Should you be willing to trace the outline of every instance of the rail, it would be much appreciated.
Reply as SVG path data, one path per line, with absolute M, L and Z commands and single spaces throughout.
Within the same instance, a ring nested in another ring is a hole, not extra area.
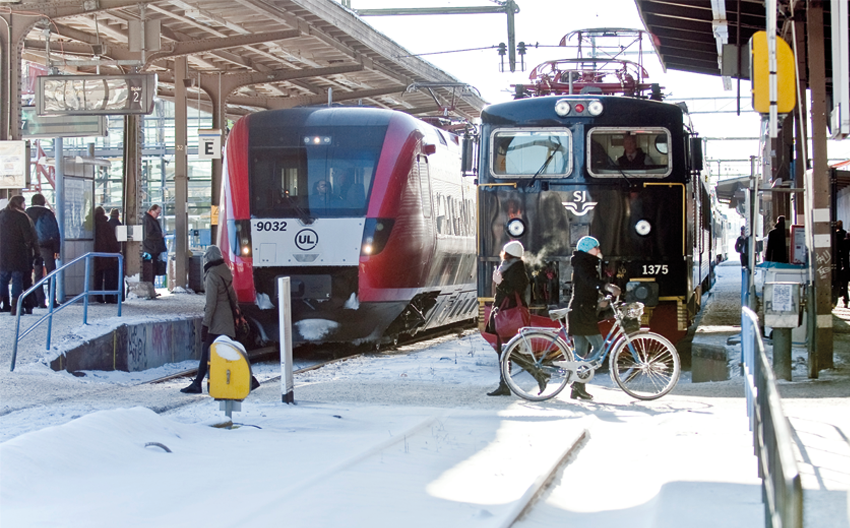
M 83 324 L 87 324 L 88 305 L 90 295 L 117 295 L 117 315 L 121 317 L 123 290 L 123 254 L 117 253 L 89 252 L 63 265 L 47 275 L 21 294 L 16 304 L 17 308 L 16 317 L 16 330 L 10 371 L 14 371 L 18 346 L 19 341 L 28 335 L 45 320 L 48 321 L 46 350 L 50 350 L 53 315 L 82 298 L 84 307 L 83 314 Z M 81 261 L 85 259 L 84 291 L 56 308 L 53 301 L 55 297 L 56 279 L 59 273 Z M 90 290 L 91 272 L 91 262 L 94 257 L 118 258 L 118 281 L 119 289 L 113 290 Z M 43 316 L 21 334 L 20 329 L 20 319 L 25 297 L 43 287 L 44 283 L 49 281 L 48 313 Z
M 759 476 L 762 480 L 762 497 L 765 508 L 765 526 L 769 528 L 803 528 L 803 500 L 801 480 L 795 457 L 789 423 L 783 413 L 774 375 L 766 355 L 759 328 L 757 315 L 747 307 L 742 307 L 742 347 L 747 405 L 747 410 L 753 435 L 754 450 L 758 460 Z

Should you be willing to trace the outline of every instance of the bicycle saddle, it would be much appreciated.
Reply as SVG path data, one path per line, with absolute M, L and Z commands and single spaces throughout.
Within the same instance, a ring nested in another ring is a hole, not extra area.
M 565 317 L 570 310 L 569 308 L 560 308 L 562 309 L 550 310 L 549 315 L 552 320 L 559 320 Z

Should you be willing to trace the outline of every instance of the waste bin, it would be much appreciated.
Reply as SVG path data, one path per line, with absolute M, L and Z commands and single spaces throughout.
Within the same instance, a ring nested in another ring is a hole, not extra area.
M 188 263 L 188 287 L 193 291 L 197 293 L 204 292 L 203 273 L 203 253 L 197 252 L 193 252 L 193 256 L 190 257 Z

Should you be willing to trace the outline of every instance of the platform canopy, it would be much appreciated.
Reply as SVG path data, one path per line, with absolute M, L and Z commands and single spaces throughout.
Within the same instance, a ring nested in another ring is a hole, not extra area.
M 188 57 L 189 78 L 181 82 L 188 86 L 191 105 L 196 94 L 201 105 L 211 109 L 210 88 L 222 87 L 221 95 L 227 98 L 226 114 L 233 117 L 259 110 L 327 103 L 330 89 L 334 103 L 362 104 L 404 111 L 416 115 L 445 115 L 468 119 L 476 118 L 486 104 L 475 89 L 410 53 L 359 18 L 354 12 L 331 0 L 157 0 L 24 1 L 3 4 L 12 10 L 13 17 L 40 13 L 51 18 L 35 18 L 25 38 L 22 59 L 41 64 L 49 64 L 68 74 L 122 74 L 136 69 L 159 73 L 159 97 L 173 96 L 174 59 Z M 143 60 L 141 69 L 129 62 Z M 145 31 L 141 32 L 140 20 L 145 19 Z M 144 53 L 140 49 L 144 32 Z
M 664 68 L 720 76 L 723 44 L 740 44 L 746 53 L 749 40 L 755 32 L 766 30 L 766 9 L 764 0 L 634 0 L 647 30 L 654 36 L 654 45 Z M 791 9 L 793 4 L 798 19 L 805 21 L 805 1 L 778 1 L 777 29 L 784 35 L 791 35 L 789 24 L 793 21 Z M 823 9 L 823 31 L 826 38 L 825 51 L 827 89 L 831 87 L 831 22 L 830 1 L 821 2 Z M 798 31 L 798 38 L 805 39 L 805 31 Z M 749 78 L 745 68 L 743 78 Z

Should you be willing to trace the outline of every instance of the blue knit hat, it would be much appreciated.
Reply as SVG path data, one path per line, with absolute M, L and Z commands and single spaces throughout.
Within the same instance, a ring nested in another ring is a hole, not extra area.
M 584 236 L 578 241 L 577 248 L 578 251 L 588 252 L 594 248 L 600 245 L 597 239 L 591 236 Z

